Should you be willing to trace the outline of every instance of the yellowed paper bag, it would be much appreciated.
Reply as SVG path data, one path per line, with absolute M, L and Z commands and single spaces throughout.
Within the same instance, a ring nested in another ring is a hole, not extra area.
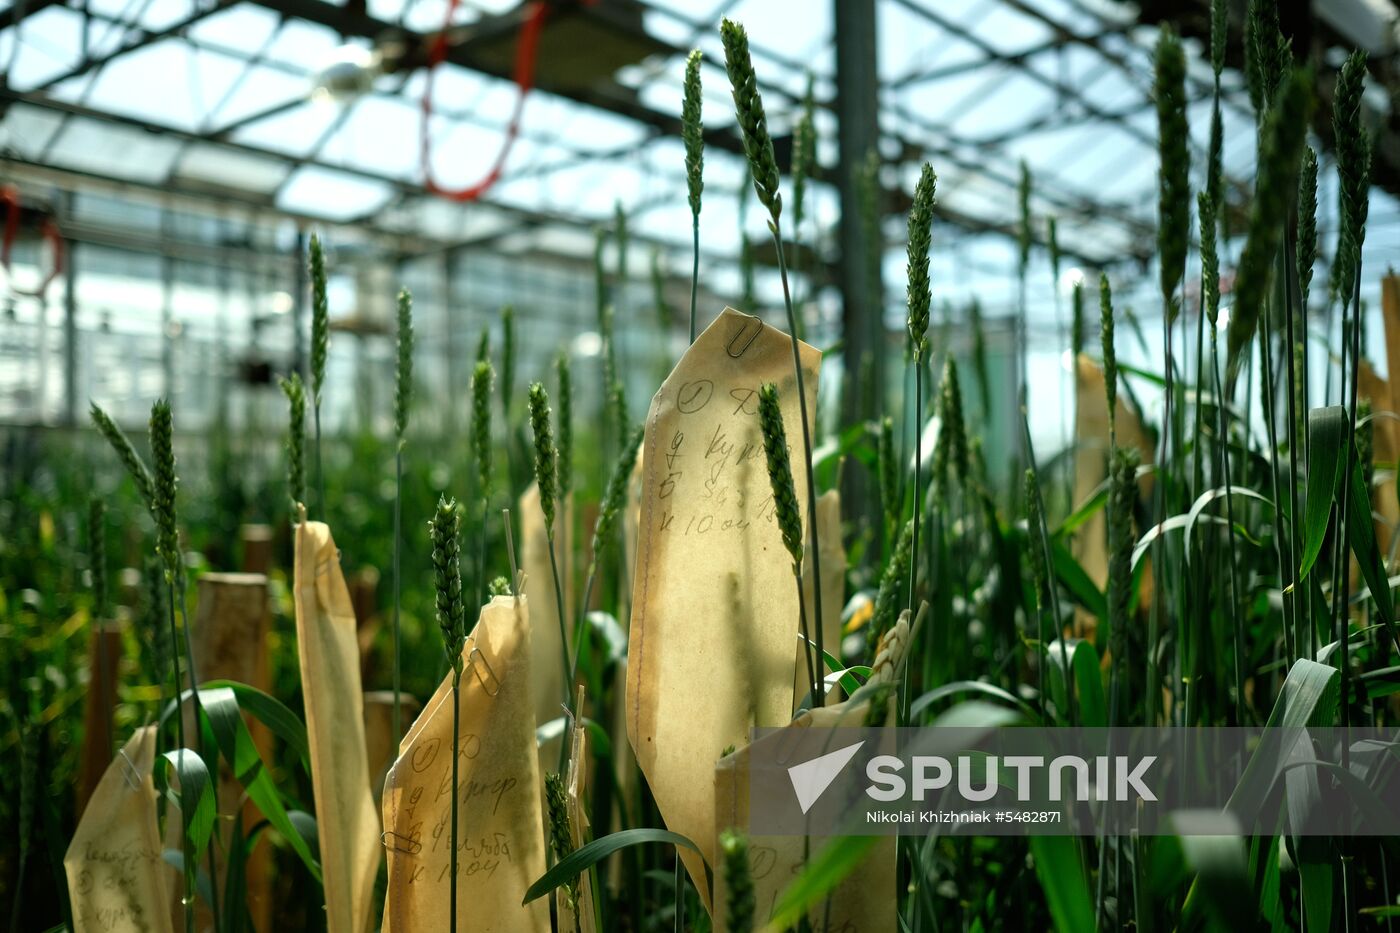
M 667 827 L 694 840 L 703 852 L 681 851 L 685 864 L 708 909 L 709 892 L 700 855 L 713 864 L 715 842 L 713 767 L 725 746 L 746 744 L 751 727 L 783 725 L 791 719 L 795 643 L 799 628 L 796 585 L 776 521 L 757 414 L 757 390 L 766 382 L 777 383 L 793 458 L 798 501 L 806 501 L 806 476 L 801 464 L 801 430 L 790 338 L 755 318 L 727 308 L 693 344 L 654 397 L 647 420 L 640 528 L 634 581 L 626 698 L 628 735 Z M 801 346 L 809 419 L 814 418 L 820 352 Z
M 169 901 L 156 808 L 156 793 L 152 776 L 156 741 L 155 725 L 139 728 L 104 772 L 79 822 L 64 859 L 76 933 L 140 930 L 150 933 L 168 933 L 172 928 L 167 906 Z
M 312 769 L 312 779 L 324 885 L 327 928 L 331 933 L 364 933 L 368 926 L 371 895 L 380 857 L 379 824 L 370 789 L 363 721 L 363 698 L 355 619 L 337 550 L 327 524 L 303 521 L 295 529 L 294 595 L 299 657 Z
M 465 668 L 459 687 L 460 721 L 458 871 L 458 929 L 475 933 L 525 933 L 550 930 L 548 902 L 542 898 L 521 906 L 525 891 L 545 870 L 543 825 L 530 674 L 531 636 L 526 598 L 495 597 L 484 609 L 463 650 Z M 452 676 L 449 672 L 403 741 L 386 780 L 383 803 L 388 875 L 382 933 L 448 930 L 449 922 L 452 713 Z
M 880 838 L 864 861 L 832 892 L 828 929 L 856 933 L 887 933 L 896 929 L 897 881 L 895 837 Z M 757 836 L 749 838 L 749 855 L 755 890 L 756 921 L 763 924 L 770 918 L 778 897 L 795 878 L 803 863 L 803 836 Z M 744 832 L 749 824 L 749 766 L 753 746 L 746 745 L 716 763 L 714 774 L 716 806 L 714 828 L 716 844 L 719 833 L 731 828 Z M 849 703 L 804 712 L 783 731 L 808 728 L 857 727 L 863 725 L 869 703 L 864 701 L 852 708 Z M 716 869 L 715 874 L 715 930 L 719 933 L 727 932 L 725 872 Z M 826 837 L 812 836 L 809 850 L 814 857 L 829 841 Z M 823 929 L 824 907 L 813 916 L 813 929 Z M 783 732 L 761 738 L 763 744 L 783 742 Z

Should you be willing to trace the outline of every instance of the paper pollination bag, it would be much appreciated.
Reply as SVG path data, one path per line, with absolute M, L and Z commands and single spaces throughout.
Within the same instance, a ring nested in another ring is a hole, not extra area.
M 458 929 L 475 933 L 548 933 L 550 908 L 543 897 L 522 907 L 525 891 L 545 872 L 544 834 L 530 677 L 531 635 L 526 598 L 495 597 L 485 606 L 464 648 L 464 671 L 459 685 L 458 864 Z M 450 671 L 405 737 L 385 783 L 383 804 L 388 880 L 382 930 L 386 933 L 445 930 L 449 929 L 452 771 L 452 675 Z
M 896 838 L 879 838 L 871 852 L 832 892 L 829 915 L 825 904 L 812 916 L 813 929 L 839 930 L 848 933 L 892 933 L 896 930 L 897 894 Z M 800 871 L 804 862 L 804 838 L 800 836 L 749 836 L 748 841 L 756 910 L 755 919 L 760 925 L 769 919 L 778 898 Z M 714 836 L 731 827 L 746 833 L 750 812 L 750 763 L 753 746 L 746 744 L 716 763 L 713 773 L 715 792 Z M 862 726 L 870 703 L 863 701 L 805 711 L 781 732 L 768 735 L 759 741 L 764 744 L 781 743 L 790 730 Z M 729 929 L 726 913 L 727 896 L 722 869 L 715 868 L 715 931 L 723 933 Z M 810 853 L 815 857 L 830 839 L 814 835 L 810 840 Z
M 363 703 L 356 621 L 331 530 L 324 523 L 302 521 L 295 529 L 294 593 L 299 659 L 312 769 L 312 779 L 325 898 L 327 928 L 332 933 L 363 933 L 368 927 L 371 897 L 380 857 L 380 825 L 371 794 L 363 720 Z
M 806 501 L 806 477 L 801 455 L 802 434 L 789 336 L 728 307 L 696 340 L 655 395 L 647 418 L 639 536 L 634 577 L 626 701 L 628 736 L 668 828 L 695 840 L 707 862 L 715 864 L 713 767 L 725 746 L 747 744 L 751 727 L 787 724 L 792 711 L 798 598 L 790 561 L 776 524 L 757 413 L 757 392 L 762 383 L 776 382 L 793 459 L 798 500 Z M 810 421 L 814 420 L 820 353 L 806 344 L 800 348 Z M 707 907 L 711 906 L 704 865 L 695 852 L 682 850 L 682 858 Z
M 66 852 L 64 862 L 76 933 L 102 933 L 113 930 L 142 930 L 151 933 L 167 933 L 173 928 L 168 910 L 169 896 L 157 818 L 156 795 L 153 779 L 157 726 L 140 727 L 112 761 L 97 784 Z

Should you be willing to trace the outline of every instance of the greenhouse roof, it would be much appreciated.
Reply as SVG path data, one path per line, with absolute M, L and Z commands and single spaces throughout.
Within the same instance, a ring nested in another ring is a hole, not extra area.
M 0 141 L 11 164 L 50 168 L 322 222 L 352 223 L 432 248 L 485 243 L 583 256 L 593 248 L 589 228 L 609 220 L 617 203 L 628 212 L 635 237 L 683 250 L 690 243 L 679 120 L 684 52 L 703 50 L 707 137 L 704 241 L 707 254 L 730 258 L 738 251 L 741 201 L 746 172 L 735 134 L 716 22 L 727 15 L 747 24 L 781 160 L 809 72 L 818 104 L 819 160 L 829 173 L 837 161 L 832 5 L 730 0 L 567 4 L 544 21 L 536 78 L 498 182 L 476 202 L 460 204 L 429 193 L 423 165 L 443 189 L 481 182 L 499 156 L 519 98 L 513 59 L 527 8 L 498 0 L 462 0 L 452 16 L 445 58 L 429 84 L 424 61 L 451 8 L 446 0 L 295 0 L 229 3 L 188 0 L 90 0 L 82 5 L 31 0 L 0 7 L 0 57 L 9 78 Z M 1017 188 L 1023 160 L 1034 178 L 1033 214 L 1057 217 L 1062 251 L 1083 265 L 1148 264 L 1155 249 L 1156 116 L 1151 97 L 1152 9 L 1103 0 L 878 0 L 881 153 L 887 197 L 891 244 L 902 238 L 901 215 L 921 160 L 931 160 L 939 173 L 939 217 L 974 236 L 960 263 L 1005 268 L 1018 226 Z M 1226 175 L 1242 182 L 1253 177 L 1253 119 L 1242 74 L 1228 68 L 1223 82 Z M 1339 43 L 1348 31 L 1370 36 L 1387 63 L 1393 60 L 1394 32 L 1352 23 L 1357 15 L 1393 22 L 1390 0 L 1334 0 L 1313 6 Z M 1200 172 L 1210 123 L 1211 77 L 1198 37 L 1188 36 L 1193 163 Z M 814 213 L 822 229 L 834 225 L 840 206 L 834 186 L 817 185 Z M 327 86 L 363 78 L 359 94 L 334 96 Z M 1381 223 L 1395 214 L 1393 200 L 1378 197 L 1372 215 Z M 1396 177 L 1385 157 L 1378 156 L 1377 181 Z

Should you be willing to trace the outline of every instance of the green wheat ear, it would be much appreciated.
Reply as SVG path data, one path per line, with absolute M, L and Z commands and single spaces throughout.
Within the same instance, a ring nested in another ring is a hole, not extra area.
M 750 166 L 754 189 L 760 202 L 769 211 L 772 222 L 777 223 L 782 207 L 779 189 L 779 171 L 751 56 L 747 32 L 743 26 L 726 17 L 721 23 L 720 30 L 737 121 L 742 133 L 744 149 Z
M 1173 320 L 1180 309 L 1175 293 L 1184 275 L 1189 239 L 1189 171 L 1190 165 L 1185 86 L 1186 70 L 1185 54 L 1178 36 L 1170 25 L 1163 25 L 1160 31 L 1155 53 L 1154 95 L 1158 118 L 1159 169 L 1158 242 L 1161 294 Z
M 396 438 L 401 448 L 404 443 L 412 399 L 412 370 L 414 337 L 412 319 L 412 295 L 406 287 L 399 291 L 397 302 L 397 348 L 395 382 L 394 411 Z
M 94 424 L 117 455 L 137 489 L 138 493 L 149 511 L 153 508 L 154 498 L 153 479 L 149 469 L 125 434 L 103 409 L 95 403 L 91 403 L 90 416 Z
M 1311 72 L 1300 69 L 1280 88 L 1266 119 L 1260 147 L 1259 176 L 1245 244 L 1239 260 L 1234 289 L 1235 299 L 1228 328 L 1227 357 L 1228 382 L 1233 384 L 1240 364 L 1241 353 L 1252 338 L 1260 316 L 1289 208 L 1295 191 L 1296 175 L 1301 157 L 1305 134 L 1312 113 Z
M 545 797 L 549 831 L 550 848 L 556 863 L 569 855 L 573 850 L 571 828 L 563 777 L 554 771 L 545 774 Z M 571 908 L 577 905 L 579 876 L 574 876 L 562 883 L 565 894 L 565 900 Z
M 459 676 L 464 668 L 461 656 L 465 641 L 465 609 L 460 570 L 460 519 L 455 500 L 440 498 L 434 518 L 429 521 L 434 576 L 436 612 L 445 654 L 455 673 Z
M 474 368 L 472 379 L 472 401 L 471 438 L 473 454 L 477 467 L 480 497 L 485 501 L 489 501 L 492 489 L 492 451 L 490 406 L 494 376 L 494 370 L 489 361 L 479 361 Z
M 306 404 L 304 388 L 299 374 L 294 372 L 291 376 L 280 381 L 281 388 L 288 401 L 289 411 L 289 425 L 287 443 L 287 476 L 292 515 L 295 523 L 299 504 L 305 502 L 305 460 L 304 456 L 305 438 L 305 418 Z
M 804 545 L 799 505 L 796 495 L 783 420 L 776 385 L 767 382 L 759 390 L 759 419 L 776 516 L 784 545 L 792 558 L 794 574 L 801 572 Z
M 572 485 L 572 459 L 573 441 L 572 418 L 572 386 L 569 360 L 566 352 L 560 351 L 555 362 L 558 390 L 557 473 L 559 498 L 563 499 L 568 496 Z
M 1216 201 L 1207 189 L 1198 193 L 1198 212 L 1204 307 L 1207 318 L 1213 330 L 1217 326 L 1220 303 L 1219 272 L 1219 262 L 1217 242 L 1217 220 Z
M 726 910 L 728 929 L 737 933 L 749 933 L 754 929 L 755 915 L 755 893 L 747 839 L 734 829 L 727 829 L 720 833 L 719 842 L 724 876 L 727 893 Z
M 319 406 L 324 381 L 328 350 L 329 327 L 328 318 L 327 276 L 323 246 L 319 236 L 312 233 L 309 246 L 309 270 L 312 290 L 310 368 L 312 399 Z
M 682 112 L 682 137 L 685 149 L 685 159 L 688 199 L 693 216 L 698 216 L 701 210 L 704 156 L 702 105 L 701 65 L 704 55 L 696 48 L 688 54 L 685 73 Z
M 592 542 L 592 552 L 596 557 L 613 539 L 613 532 L 625 501 L 627 491 L 643 436 L 644 430 L 639 427 L 627 439 L 611 473 L 595 524 Z
M 1296 257 L 1297 275 L 1300 293 L 1300 305 L 1304 310 L 1307 306 L 1317 253 L 1317 197 L 1318 165 L 1316 153 L 1309 145 L 1305 150 L 1300 174 L 1297 204 L 1297 226 Z
M 550 419 L 551 411 L 547 392 L 540 382 L 531 383 L 528 396 L 530 421 L 534 440 L 534 471 L 549 538 L 553 542 L 557 485 L 556 458 L 557 454 Z
M 877 461 L 879 493 L 885 518 L 886 534 L 891 534 L 898 521 L 899 507 L 897 487 L 898 465 L 893 436 L 893 422 L 891 416 L 885 416 L 880 423 L 877 451 Z
M 1361 112 L 1367 57 L 1360 51 L 1353 53 L 1342 67 L 1336 85 L 1333 102 L 1333 130 L 1337 151 L 1339 226 L 1335 277 L 1337 294 L 1343 302 L 1350 302 L 1353 296 L 1367 221 L 1371 152 L 1369 135 L 1362 123 Z
M 931 166 L 925 162 L 916 186 L 912 206 L 908 216 L 907 253 L 907 302 L 908 312 L 907 325 L 913 358 L 916 363 L 920 362 L 927 351 L 931 295 L 929 268 L 929 255 L 931 243 L 931 226 L 936 187 L 936 176 Z
M 913 521 L 905 521 L 896 543 L 894 550 L 884 568 L 871 618 L 867 625 L 866 639 L 868 655 L 871 659 L 875 657 L 881 637 L 896 621 L 908 591 L 908 578 L 912 565 L 912 549 Z
M 1245 54 L 1246 60 L 1246 75 L 1251 105 L 1261 117 L 1273 103 L 1287 71 L 1288 45 L 1281 32 L 1276 0 L 1250 0 L 1246 20 Z
M 1228 40 L 1228 11 L 1227 0 L 1211 0 L 1210 59 L 1217 84 L 1225 66 L 1226 49 Z
M 1100 280 L 1100 306 L 1101 342 L 1107 407 L 1111 434 L 1116 410 L 1117 386 L 1117 366 L 1115 342 L 1114 317 L 1111 287 L 1107 274 L 1101 273 Z
M 514 378 L 516 355 L 515 330 L 515 313 L 512 305 L 506 304 L 501 308 L 500 315 L 502 330 L 502 353 L 500 375 L 503 410 L 508 416 L 514 389 Z
M 957 366 L 952 356 L 946 359 L 940 394 L 940 409 L 941 421 L 939 443 L 943 444 L 946 438 L 946 461 L 960 483 L 966 483 L 969 476 L 970 460 L 963 405 Z
M 790 173 L 792 181 L 792 208 L 795 228 L 800 228 L 805 217 L 807 183 L 815 171 L 817 138 L 815 124 L 814 77 L 808 72 L 805 92 L 802 101 L 801 112 L 793 131 L 793 144 Z
M 1041 511 L 1041 495 L 1036 470 L 1028 468 L 1025 472 L 1024 481 L 1024 499 L 1027 511 L 1027 547 L 1030 557 L 1037 610 L 1043 611 L 1048 603 L 1050 582 L 1043 549 L 1040 545 L 1039 535 L 1043 519 Z
M 492 597 L 504 596 L 508 596 L 512 595 L 509 581 L 503 576 L 497 576 L 491 580 L 488 586 L 488 595 Z
M 1108 541 L 1109 555 L 1107 598 L 1111 650 L 1121 656 L 1121 647 L 1127 631 L 1128 611 L 1132 589 L 1133 513 L 1137 498 L 1136 473 L 1141 458 L 1135 448 L 1114 448 L 1111 455 L 1110 468 L 1110 487 L 1107 508 Z
M 157 531 L 157 551 L 164 565 L 168 582 L 176 582 L 181 574 L 181 558 L 177 525 L 176 497 L 178 482 L 173 444 L 173 419 L 168 401 L 160 399 L 153 405 L 149 425 L 149 435 L 153 464 L 153 492 L 152 511 Z
M 627 266 L 629 236 L 627 215 L 620 200 L 614 203 L 614 232 L 617 249 L 617 281 L 624 286 L 628 279 Z

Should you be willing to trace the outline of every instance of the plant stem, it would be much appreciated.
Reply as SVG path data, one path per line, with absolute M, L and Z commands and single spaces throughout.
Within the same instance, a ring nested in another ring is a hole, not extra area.
M 1361 261 L 1358 249 L 1351 301 L 1352 323 L 1350 336 L 1352 368 L 1350 373 L 1349 398 L 1350 431 L 1348 436 L 1343 483 L 1344 492 L 1338 529 L 1341 563 L 1346 563 L 1349 511 L 1351 481 L 1356 463 L 1356 451 L 1355 438 L 1360 355 L 1360 297 Z M 1334 590 L 1334 612 L 1337 617 L 1334 631 L 1339 640 L 1338 657 L 1340 672 L 1341 721 L 1344 730 L 1350 727 L 1350 712 L 1348 696 L 1350 677 L 1348 628 L 1348 612 L 1350 576 L 1344 568 L 1341 573 L 1342 587 L 1340 595 Z M 1350 763 L 1348 743 L 1342 742 L 1342 768 L 1348 768 Z M 1347 305 L 1344 298 L 1342 314 L 1345 323 Z M 1369 520 L 1369 516 L 1356 516 L 1355 521 Z
M 314 420 L 316 459 L 316 475 L 318 502 L 320 510 L 320 516 L 323 521 L 327 520 L 327 505 L 325 491 L 322 452 L 322 437 L 320 413 L 320 398 L 316 397 L 314 407 Z
M 1222 459 L 1221 470 L 1225 490 L 1230 591 L 1230 616 L 1234 621 L 1233 628 L 1235 687 L 1235 726 L 1244 726 L 1243 619 L 1239 604 L 1239 587 L 1230 472 L 1229 449 L 1228 414 L 1223 396 L 1218 361 L 1218 338 L 1216 326 L 1212 324 L 1210 334 L 1212 376 L 1216 398 L 1217 418 L 1219 429 L 1218 448 Z
M 699 261 L 699 240 L 700 236 L 699 217 L 697 212 L 693 217 L 692 227 L 693 239 L 693 260 L 690 299 L 689 339 L 693 345 L 696 337 L 696 315 Z
M 180 681 L 177 632 L 175 610 L 176 587 L 172 579 L 168 584 L 168 624 L 171 642 L 171 673 L 173 685 L 172 697 L 176 705 L 175 715 L 177 742 L 179 749 L 186 748 Z M 182 828 L 182 844 L 186 890 L 183 898 L 186 933 L 191 933 L 195 930 L 194 915 L 195 892 L 190 884 L 193 874 L 189 867 L 194 864 L 192 841 Z
M 821 560 L 816 503 L 817 499 L 816 480 L 813 468 L 811 439 L 803 372 L 800 356 L 796 317 L 792 300 L 779 222 L 775 214 L 769 225 L 776 250 L 790 335 L 801 422 L 808 508 L 808 534 L 811 539 L 813 578 L 814 612 L 816 619 L 816 643 L 819 656 L 824 656 L 822 627 L 823 612 L 822 601 Z M 817 706 L 824 705 L 823 683 L 817 682 L 815 700 Z
M 824 691 L 819 691 L 818 686 L 819 682 L 824 683 L 824 677 L 819 676 L 824 670 L 824 656 L 820 653 L 814 664 L 811 651 L 811 642 L 805 601 L 805 590 L 799 569 L 794 567 L 794 575 L 798 594 L 800 631 L 803 639 L 802 650 L 809 678 L 809 689 L 814 708 L 824 705 Z
M 920 440 L 917 444 L 913 462 L 913 486 L 911 552 L 909 579 L 908 608 L 912 618 L 915 607 L 915 597 L 919 551 L 918 545 L 919 539 L 921 496 L 920 491 L 921 455 L 921 440 L 923 420 L 923 374 L 924 368 L 921 351 L 917 346 L 912 357 L 915 374 L 915 434 Z
M 1290 575 L 1288 571 L 1289 562 L 1284 556 L 1282 497 L 1280 491 L 1279 463 L 1275 419 L 1276 405 L 1274 387 L 1274 372 L 1272 358 L 1271 336 L 1266 325 L 1260 332 L 1260 344 L 1263 388 L 1261 402 L 1264 409 L 1264 420 L 1269 453 L 1271 489 L 1275 520 L 1274 540 L 1280 588 L 1285 590 L 1289 583 Z M 1295 633 L 1291 624 L 1291 601 L 1286 593 L 1283 598 L 1285 646 L 1290 662 L 1299 656 L 1295 642 Z M 1267 302 L 1264 321 L 1268 323 L 1268 311 Z
M 393 619 L 393 744 L 390 752 L 396 756 L 402 736 L 401 707 L 401 635 L 400 602 L 401 576 L 400 569 L 401 543 L 402 463 L 402 444 L 400 440 L 395 455 L 395 493 L 393 523 L 393 548 L 392 565 L 394 612 Z
M 184 567 L 182 563 L 177 573 L 177 581 L 172 582 L 172 611 L 178 593 L 178 607 L 183 634 L 190 692 L 192 696 L 196 727 L 195 737 L 197 754 L 208 763 L 201 724 L 205 716 L 197 687 L 196 672 L 192 647 L 191 631 L 185 604 L 185 590 Z M 222 927 L 214 849 L 211 845 L 207 852 L 210 882 L 210 901 L 215 933 L 219 933 Z M 189 892 L 192 899 L 195 892 Z
M 549 555 L 555 593 L 558 625 L 561 644 L 562 676 L 567 679 L 563 684 L 564 702 L 563 707 L 571 714 L 575 713 L 572 692 L 572 676 L 573 666 L 570 660 L 563 594 L 555 547 L 555 534 L 551 527 L 547 534 Z M 566 737 L 561 742 L 558 772 L 563 775 L 568 758 L 569 744 Z

